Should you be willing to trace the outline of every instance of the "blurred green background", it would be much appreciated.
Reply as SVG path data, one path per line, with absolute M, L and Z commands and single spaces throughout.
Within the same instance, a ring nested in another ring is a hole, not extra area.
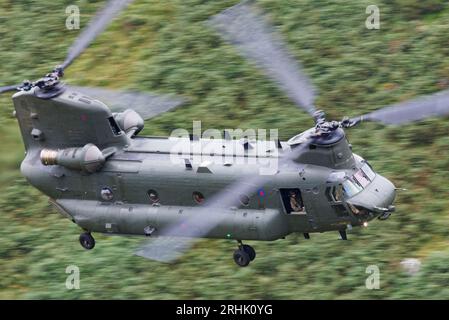
M 354 229 L 349 235 L 350 241 L 338 241 L 338 233 L 313 234 L 309 242 L 297 234 L 275 242 L 249 242 L 258 252 L 258 258 L 248 268 L 237 268 L 232 259 L 235 242 L 203 239 L 176 264 L 168 265 L 150 261 L 134 256 L 133 251 L 143 239 L 96 235 L 97 247 L 89 253 L 78 244 L 79 228 L 51 209 L 45 197 L 29 186 L 19 173 L 23 150 L 10 96 L 0 96 L 0 298 L 126 299 L 334 299 L 449 298 L 449 135 L 448 119 L 433 119 L 399 128 L 368 124 L 349 130 L 348 134 L 355 152 L 368 159 L 378 172 L 409 191 L 398 193 L 397 211 L 387 222 L 373 221 L 368 228 Z M 190 100 L 184 107 L 149 121 L 145 130 L 146 134 L 167 135 L 175 128 L 191 129 L 193 120 L 202 120 L 204 128 L 278 128 L 282 138 L 286 139 L 312 126 L 313 122 L 304 112 L 298 109 L 265 77 L 204 24 L 206 19 L 239 1 L 171 0 L 136 0 L 68 70 L 65 80 L 72 84 L 178 94 Z M 293 55 L 304 64 L 305 70 L 319 90 L 318 106 L 326 111 L 329 119 L 340 119 L 344 115 L 353 116 L 392 103 L 446 89 L 449 85 L 449 7 L 444 0 L 359 0 L 337 1 L 300 0 L 294 1 L 264 0 L 259 2 L 282 33 Z M 48 1 L 26 0 L 0 0 L 0 86 L 40 77 L 64 59 L 65 52 L 80 31 L 65 29 L 65 7 L 74 3 L 81 8 L 81 28 L 105 2 L 81 0 Z M 372 4 L 380 6 L 381 30 L 365 29 L 366 7 Z M 67 290 L 65 269 L 68 265 L 77 265 L 81 272 L 81 290 Z M 365 288 L 366 267 L 374 264 L 380 267 L 380 290 L 369 290 Z M 399 263 L 406 258 L 416 258 L 422 261 L 421 269 L 414 277 L 406 274 Z

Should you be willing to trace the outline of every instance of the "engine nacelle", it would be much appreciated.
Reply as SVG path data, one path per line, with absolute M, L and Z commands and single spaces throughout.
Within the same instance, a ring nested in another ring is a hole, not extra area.
M 114 117 L 120 128 L 128 135 L 128 134 L 135 135 L 139 133 L 144 127 L 144 121 L 140 115 L 132 109 L 128 109 L 121 113 L 116 113 L 115 112 Z
M 69 169 L 82 171 L 92 173 L 99 171 L 105 163 L 105 157 L 99 148 L 92 144 L 88 144 L 81 148 L 70 148 L 59 150 L 43 149 L 41 152 L 40 157 L 42 164 L 46 166 L 55 165 L 59 165 Z

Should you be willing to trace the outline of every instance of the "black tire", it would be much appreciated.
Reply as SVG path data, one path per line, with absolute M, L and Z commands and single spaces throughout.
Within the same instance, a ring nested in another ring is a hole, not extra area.
M 92 249 L 95 247 L 95 240 L 91 234 L 89 233 L 84 233 L 80 235 L 79 239 L 81 246 L 87 250 L 91 250 Z
M 243 251 L 245 251 L 248 255 L 250 259 L 250 261 L 253 261 L 256 257 L 256 252 L 254 248 L 252 246 L 248 245 L 243 245 Z
M 249 255 L 244 251 L 239 249 L 235 251 L 233 257 L 236 264 L 241 267 L 245 267 L 249 265 L 250 261 L 251 261 Z

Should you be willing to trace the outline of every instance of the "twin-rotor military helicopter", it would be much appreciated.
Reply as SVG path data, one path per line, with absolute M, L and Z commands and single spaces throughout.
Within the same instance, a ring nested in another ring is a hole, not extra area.
M 91 232 L 154 237 L 137 251 L 137 255 L 161 261 L 173 261 L 189 247 L 192 239 L 199 238 L 233 239 L 239 242 L 233 256 L 238 266 L 247 266 L 256 256 L 255 249 L 241 241 L 248 240 L 270 241 L 283 238 L 292 233 L 302 233 L 307 240 L 313 232 L 339 231 L 342 239 L 346 239 L 346 228 L 364 225 L 373 218 L 387 219 L 394 210 L 395 186 L 374 170 L 366 160 L 353 153 L 344 131 L 362 121 L 374 121 L 397 125 L 449 113 L 449 94 L 445 92 L 417 100 L 399 103 L 356 118 L 339 121 L 326 121 L 323 113 L 314 109 L 315 90 L 297 63 L 290 57 L 281 41 L 253 3 L 244 2 L 234 6 L 211 18 L 207 23 L 277 83 L 298 106 L 314 116 L 315 126 L 285 142 L 279 140 L 260 142 L 249 139 L 232 139 L 210 140 L 192 136 L 180 142 L 191 151 L 180 164 L 171 162 L 174 146 L 179 140 L 169 138 L 139 136 L 145 120 L 172 109 L 181 103 L 181 99 L 138 93 L 119 93 L 104 89 L 70 87 L 61 82 L 65 70 L 130 2 L 111 1 L 97 15 L 71 47 L 64 63 L 40 80 L 0 88 L 0 92 L 19 91 L 13 95 L 14 106 L 27 154 L 21 165 L 21 172 L 31 184 L 47 196 L 57 210 L 84 230 L 80 237 L 80 244 L 88 250 L 96 245 Z M 260 175 L 261 164 L 246 161 L 252 157 L 275 159 L 278 166 L 274 174 Z M 214 144 L 221 152 L 206 155 L 210 161 L 195 163 L 192 159 L 203 154 L 206 145 Z M 92 97 L 101 97 L 110 102 L 109 106 Z M 263 157 L 251 151 L 264 148 Z M 222 161 L 229 154 L 236 162 Z

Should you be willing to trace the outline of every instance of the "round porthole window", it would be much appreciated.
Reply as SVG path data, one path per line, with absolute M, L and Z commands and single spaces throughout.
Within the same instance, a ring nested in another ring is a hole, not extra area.
M 101 198 L 105 201 L 109 201 L 113 200 L 114 196 L 112 190 L 108 188 L 103 188 L 101 191 Z
M 243 194 L 239 196 L 240 203 L 245 206 L 248 206 L 250 201 L 250 199 L 247 195 Z
M 203 203 L 205 199 L 204 195 L 200 192 L 195 191 L 192 196 L 194 201 L 198 204 L 202 204 Z
M 152 204 L 159 203 L 160 200 L 159 197 L 158 193 L 154 190 L 150 190 L 149 189 L 148 194 L 150 201 Z

